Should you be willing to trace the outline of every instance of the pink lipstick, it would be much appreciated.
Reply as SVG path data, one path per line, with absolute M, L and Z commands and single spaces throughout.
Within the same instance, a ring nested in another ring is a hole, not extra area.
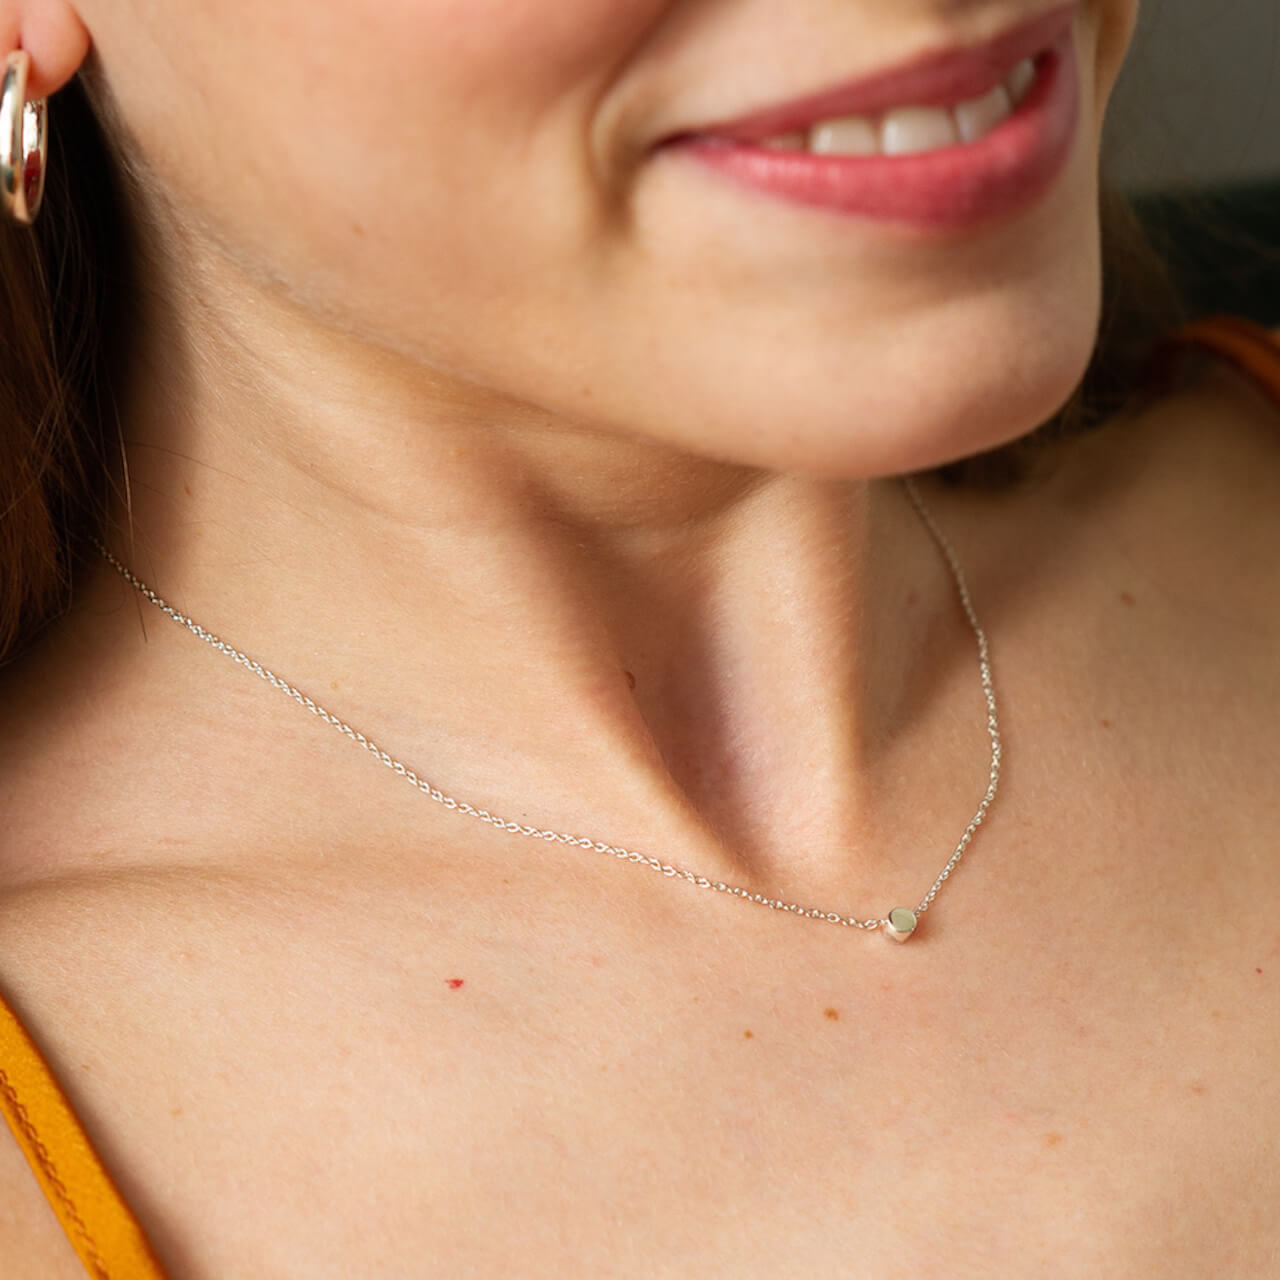
M 661 149 L 674 156 L 685 157 L 729 180 L 772 197 L 837 213 L 891 221 L 924 230 L 963 230 L 1027 208 L 1048 190 L 1071 154 L 1080 116 L 1080 86 L 1072 33 L 1075 3 L 1025 23 L 978 47 L 931 55 L 876 75 L 728 121 L 689 129 L 664 141 Z M 1008 115 L 973 141 L 952 140 L 904 154 L 881 154 L 873 140 L 865 147 L 872 155 L 814 151 L 794 139 L 829 122 L 862 116 L 855 126 L 874 140 L 903 108 L 955 108 L 983 97 L 1001 102 L 999 87 L 1013 76 L 1021 63 L 1035 72 Z M 787 149 L 779 149 L 778 139 L 792 137 Z

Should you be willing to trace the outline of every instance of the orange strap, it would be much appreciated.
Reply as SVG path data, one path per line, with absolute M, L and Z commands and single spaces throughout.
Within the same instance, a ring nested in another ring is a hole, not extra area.
M 96 1280 L 167 1280 L 140 1226 L 103 1165 L 48 1064 L 14 1012 L 0 994 L 0 1108 L 40 1186 L 89 1275 Z
M 1191 324 L 1167 336 L 1160 344 L 1153 362 L 1153 374 L 1162 381 L 1167 380 L 1180 354 L 1188 348 L 1207 349 L 1234 365 L 1259 383 L 1280 404 L 1280 339 L 1262 326 L 1240 317 L 1229 315 L 1215 315 Z

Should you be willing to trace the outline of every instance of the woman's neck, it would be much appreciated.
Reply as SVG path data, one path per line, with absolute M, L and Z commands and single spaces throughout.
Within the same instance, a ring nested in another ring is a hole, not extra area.
M 810 862 L 811 882 L 849 878 L 837 861 L 881 831 L 899 744 L 922 714 L 932 723 L 939 664 L 966 685 L 977 680 L 947 571 L 897 485 L 764 473 L 618 437 L 409 366 L 301 323 L 277 309 L 224 308 L 206 290 L 200 311 L 153 333 L 126 409 L 130 513 L 117 515 L 110 542 L 140 576 L 198 621 L 283 674 L 453 794 L 538 824 L 612 833 L 658 817 L 664 835 L 751 876 L 795 880 L 796 862 Z M 191 698 L 244 677 L 156 615 L 146 616 L 155 657 L 189 670 Z M 133 604 L 115 612 L 116 644 L 136 643 L 139 618 Z M 942 710 L 948 736 L 977 747 L 976 727 Z M 97 591 L 119 594 L 124 585 L 102 577 Z

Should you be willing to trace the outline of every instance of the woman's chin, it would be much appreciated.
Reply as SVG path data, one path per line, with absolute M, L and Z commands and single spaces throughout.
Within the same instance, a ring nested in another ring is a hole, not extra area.
M 909 366 L 898 370 L 889 354 L 852 376 L 824 378 L 774 362 L 770 378 L 745 367 L 707 387 L 694 380 L 664 399 L 669 412 L 637 432 L 699 455 L 735 464 L 831 479 L 861 479 L 923 470 L 1003 446 L 1053 419 L 1078 388 L 1093 352 L 1095 332 L 1091 316 L 1056 331 L 1051 342 L 1024 340 L 988 345 L 980 352 L 973 343 L 923 362 L 914 352 Z

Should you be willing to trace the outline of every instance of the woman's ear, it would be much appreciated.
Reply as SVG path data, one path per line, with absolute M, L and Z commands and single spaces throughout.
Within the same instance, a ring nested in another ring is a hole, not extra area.
M 71 79 L 84 61 L 90 45 L 89 34 L 75 9 L 65 0 L 0 0 L 0 57 L 20 48 L 29 54 L 31 61 L 27 90 L 30 98 L 42 98 L 53 94 Z

